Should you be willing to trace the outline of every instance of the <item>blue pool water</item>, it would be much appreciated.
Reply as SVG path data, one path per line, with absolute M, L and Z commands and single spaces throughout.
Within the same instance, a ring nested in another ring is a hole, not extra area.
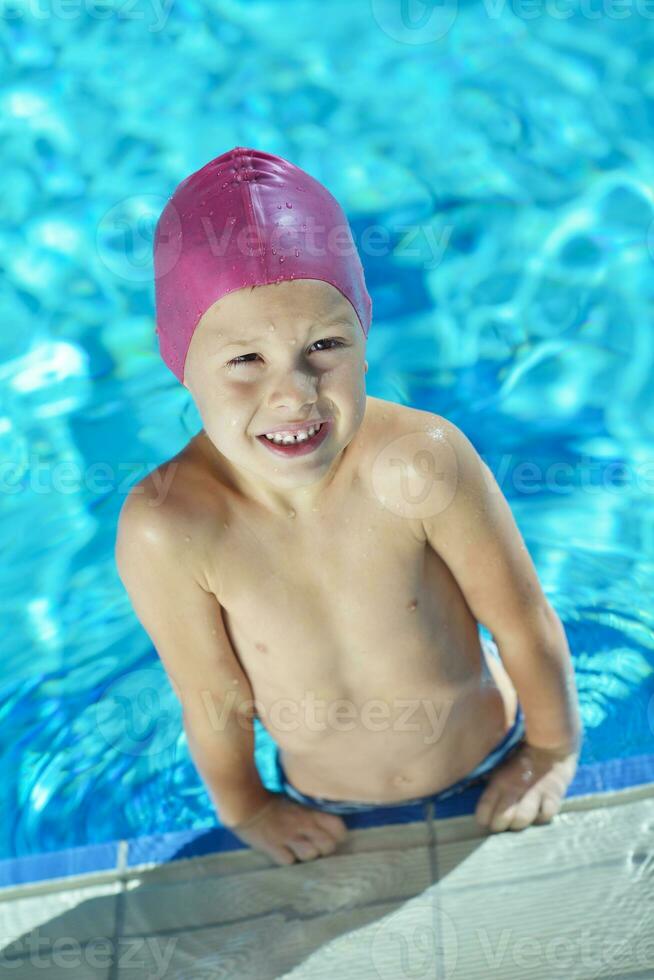
M 326 184 L 347 210 L 366 271 L 374 317 L 368 345 L 368 394 L 438 412 L 461 426 L 490 466 L 510 503 L 548 596 L 564 622 L 575 663 L 585 734 L 581 764 L 654 754 L 654 330 L 654 155 L 654 24 L 633 9 L 625 17 L 595 16 L 600 4 L 557 4 L 571 16 L 521 16 L 517 5 L 439 4 L 417 6 L 376 0 L 366 4 L 291 2 L 194 1 L 79 4 L 73 17 L 21 0 L 2 0 L 2 251 L 0 359 L 0 459 L 2 463 L 2 753 L 0 857 L 212 824 L 215 812 L 189 757 L 176 699 L 116 573 L 113 551 L 117 515 L 130 485 L 177 451 L 201 425 L 187 394 L 159 359 L 154 336 L 151 239 L 158 213 L 179 180 L 233 145 L 254 146 L 290 158 Z M 270 738 L 257 727 L 257 761 L 265 781 L 274 788 Z M 373 225 L 384 229 L 386 246 L 364 248 L 363 233 Z

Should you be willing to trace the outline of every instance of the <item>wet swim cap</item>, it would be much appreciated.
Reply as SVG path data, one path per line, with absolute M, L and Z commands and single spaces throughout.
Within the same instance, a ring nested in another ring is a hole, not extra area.
M 283 158 L 247 147 L 236 147 L 207 163 L 180 183 L 168 201 L 158 221 L 154 237 L 155 303 L 160 356 L 182 383 L 187 350 L 199 319 L 216 300 L 235 289 L 293 279 L 320 279 L 332 284 L 348 299 L 357 314 L 366 338 L 370 327 L 372 303 L 365 285 L 363 269 L 347 219 L 337 200 L 319 181 Z

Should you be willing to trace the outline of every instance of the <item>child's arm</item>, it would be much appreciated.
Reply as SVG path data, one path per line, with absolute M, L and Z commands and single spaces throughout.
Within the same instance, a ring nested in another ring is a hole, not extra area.
M 253 692 L 225 630 L 220 603 L 197 579 L 184 527 L 185 516 L 176 512 L 174 504 L 154 506 L 147 494 L 147 477 L 141 493 L 131 492 L 121 510 L 115 552 L 118 569 L 137 616 L 153 642 L 182 706 L 184 725 L 192 758 L 224 825 L 229 827 L 239 838 L 283 865 L 331 854 L 348 831 L 340 816 L 313 810 L 263 787 L 254 762 Z
M 121 510 L 115 552 L 117 568 L 137 616 L 150 637 L 162 661 L 174 690 L 181 703 L 189 750 L 223 824 L 232 825 L 249 819 L 271 800 L 271 796 L 261 783 L 254 761 L 254 736 L 252 724 L 253 691 L 226 634 L 219 602 L 199 584 L 194 573 L 182 518 L 175 513 L 174 504 L 153 506 L 142 483 L 141 493 L 131 492 Z
M 434 471 L 443 475 L 441 507 L 435 506 L 423 524 L 429 543 L 444 560 L 457 581 L 474 617 L 489 629 L 498 646 L 503 663 L 515 687 L 525 715 L 525 743 L 492 773 L 489 783 L 478 802 L 476 813 L 479 823 L 495 831 L 523 829 L 531 823 L 547 822 L 556 814 L 576 768 L 582 736 L 574 672 L 564 628 L 544 594 L 532 562 L 508 504 L 492 474 L 465 435 L 455 426 L 439 417 L 438 424 L 451 451 L 441 452 L 438 440 L 433 443 Z
M 454 425 L 439 417 L 438 422 L 450 447 L 449 458 L 456 464 L 447 468 L 443 497 L 444 507 L 422 521 L 429 543 L 445 562 L 456 579 L 474 617 L 490 631 L 498 646 L 503 663 L 513 683 L 524 711 L 527 740 L 533 745 L 549 749 L 578 746 L 581 730 L 572 663 L 564 629 L 556 613 L 543 593 L 535 568 L 507 502 L 492 473 L 465 435 Z M 442 471 L 442 459 L 434 461 Z

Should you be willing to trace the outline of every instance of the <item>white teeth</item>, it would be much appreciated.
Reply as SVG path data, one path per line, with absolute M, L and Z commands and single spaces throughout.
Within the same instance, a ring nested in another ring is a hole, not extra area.
M 318 432 L 322 424 L 315 426 L 311 426 L 307 429 L 293 434 L 289 433 L 266 433 L 264 437 L 278 444 L 291 444 L 297 442 L 302 442 L 310 438 Z

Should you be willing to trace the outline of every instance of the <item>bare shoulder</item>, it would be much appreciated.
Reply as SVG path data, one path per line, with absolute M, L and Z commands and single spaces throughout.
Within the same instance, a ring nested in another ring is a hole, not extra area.
M 368 401 L 372 418 L 377 423 L 376 428 L 380 433 L 385 432 L 387 436 L 401 436 L 413 433 L 421 433 L 434 434 L 440 429 L 444 435 L 461 432 L 456 425 L 443 416 L 428 410 L 424 410 L 379 398 L 368 396 Z
M 386 503 L 401 516 L 414 519 L 421 526 L 422 522 L 446 511 L 457 494 L 478 482 L 480 474 L 486 479 L 486 466 L 467 436 L 455 423 L 436 413 L 378 399 L 371 399 L 370 454 L 373 486 L 377 496 L 386 494 Z
M 397 447 L 403 457 L 413 458 L 416 453 L 421 453 L 417 461 L 425 462 L 425 452 L 429 460 L 435 463 L 451 478 L 461 477 L 461 466 L 485 467 L 485 464 L 465 432 L 452 421 L 437 413 L 402 405 L 394 405 L 393 422 L 393 431 L 398 441 Z
M 216 519 L 221 515 L 221 494 L 209 491 L 209 481 L 206 469 L 194 446 L 192 440 L 180 453 L 159 465 L 131 488 L 121 508 L 117 527 L 116 556 L 118 560 L 131 549 L 144 546 L 160 555 L 162 560 L 167 556 L 172 557 L 200 583 L 205 585 L 206 551 L 222 522 Z M 213 538 L 209 542 L 209 530 Z

